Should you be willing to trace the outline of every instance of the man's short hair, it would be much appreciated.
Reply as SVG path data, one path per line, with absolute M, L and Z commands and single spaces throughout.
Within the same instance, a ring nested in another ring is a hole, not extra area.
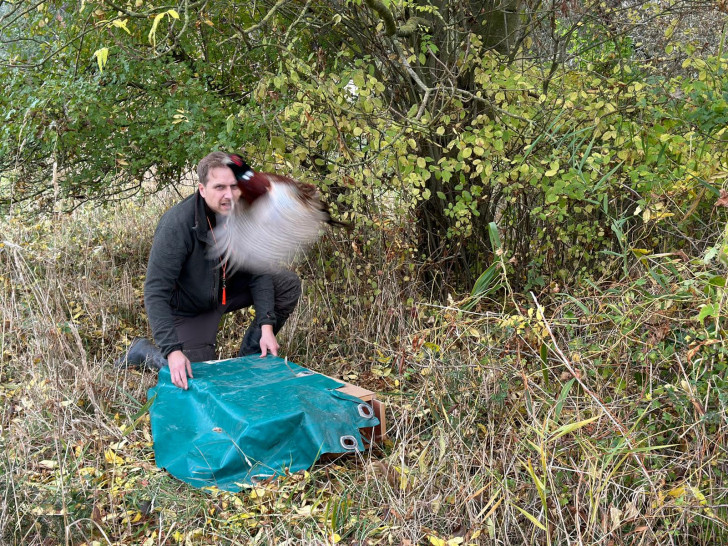
M 207 184 L 209 172 L 212 169 L 220 167 L 225 167 L 229 168 L 229 157 L 227 153 L 220 151 L 210 153 L 206 156 L 198 163 L 197 170 L 199 182 L 204 186 Z

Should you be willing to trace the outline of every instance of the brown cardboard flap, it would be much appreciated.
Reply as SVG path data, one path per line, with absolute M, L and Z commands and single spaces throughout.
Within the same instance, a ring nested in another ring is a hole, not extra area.
M 375 398 L 375 393 L 364 388 L 342 381 L 344 385 L 336 390 L 341 392 L 358 398 L 372 406 L 374 413 L 381 423 L 375 427 L 368 427 L 360 429 L 364 438 L 368 441 L 372 441 L 379 444 L 385 438 L 386 432 L 386 405 Z

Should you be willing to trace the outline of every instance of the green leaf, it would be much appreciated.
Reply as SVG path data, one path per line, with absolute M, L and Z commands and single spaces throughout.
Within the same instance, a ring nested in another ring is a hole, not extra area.
M 576 380 L 575 378 L 572 378 L 563 386 L 556 404 L 554 412 L 554 421 L 558 423 L 563 407 L 563 406 L 572 386 Z
M 488 232 L 491 244 L 491 247 L 494 253 L 497 249 L 501 249 L 502 245 L 498 230 L 497 224 L 494 222 L 490 222 L 488 225 Z
M 493 291 L 495 289 L 493 283 L 498 277 L 498 268 L 499 264 L 497 262 L 490 265 L 477 279 L 471 292 L 471 297 L 478 298 L 482 297 Z
M 699 313 L 697 317 L 696 317 L 698 321 L 702 323 L 706 317 L 711 317 L 715 317 L 714 318 L 719 316 L 719 307 L 717 307 L 713 304 L 704 304 L 701 308 Z
M 285 152 L 285 140 L 283 137 L 279 136 L 275 136 L 271 138 L 270 143 L 272 148 L 282 153 Z
M 148 412 L 156 397 L 155 395 L 149 399 L 132 418 L 133 423 L 128 429 L 124 430 L 123 435 L 125 437 L 131 433 L 137 426 L 141 420 L 144 415 Z

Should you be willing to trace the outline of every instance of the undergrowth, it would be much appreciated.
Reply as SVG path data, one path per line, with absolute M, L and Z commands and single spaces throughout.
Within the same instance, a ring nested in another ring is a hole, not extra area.
M 437 304 L 420 295 L 418 266 L 397 246 L 398 232 L 384 230 L 371 237 L 366 251 L 334 231 L 298 267 L 304 282 L 304 298 L 280 336 L 284 354 L 297 363 L 376 391 L 387 406 L 388 436 L 383 445 L 361 454 L 321 462 L 308 471 L 232 493 L 192 489 L 155 467 L 148 415 L 144 410 L 147 389 L 157 381 L 154 374 L 115 369 L 111 364 L 133 337 L 148 334 L 142 292 L 145 265 L 156 221 L 171 201 L 160 198 L 143 206 L 133 202 L 29 220 L 18 215 L 3 221 L 0 392 L 2 402 L 0 534 L 6 544 L 448 544 L 720 544 L 728 542 L 726 427 L 725 267 L 721 240 L 704 255 L 639 255 L 630 260 L 626 278 L 618 282 L 586 281 L 534 295 L 511 293 L 503 277 L 495 289 Z M 240 312 L 225 318 L 218 345 L 220 358 L 234 356 L 250 312 Z

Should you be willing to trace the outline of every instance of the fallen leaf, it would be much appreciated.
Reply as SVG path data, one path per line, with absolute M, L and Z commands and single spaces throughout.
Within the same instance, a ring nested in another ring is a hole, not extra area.
M 722 206 L 723 207 L 728 207 L 728 193 L 725 189 L 721 189 L 719 198 L 716 201 L 714 205 L 716 207 Z

